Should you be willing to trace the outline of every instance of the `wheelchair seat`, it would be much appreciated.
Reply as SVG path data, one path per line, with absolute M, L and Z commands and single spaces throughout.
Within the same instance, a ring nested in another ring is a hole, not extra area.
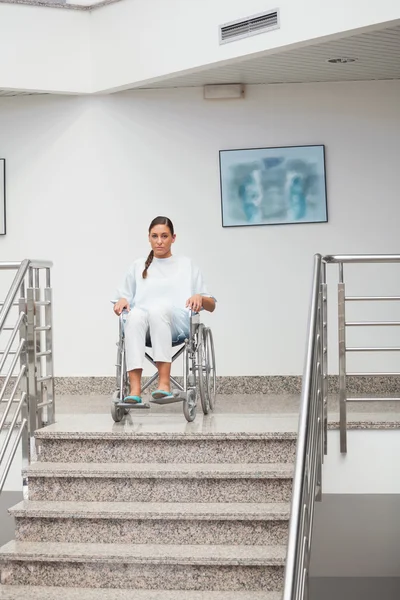
M 185 336 L 183 333 L 180 333 L 177 338 L 172 340 L 172 347 L 176 347 L 181 345 L 185 343 L 185 341 L 188 337 L 188 335 Z M 146 336 L 146 348 L 152 348 L 151 338 L 150 336 L 150 332 L 148 332 Z

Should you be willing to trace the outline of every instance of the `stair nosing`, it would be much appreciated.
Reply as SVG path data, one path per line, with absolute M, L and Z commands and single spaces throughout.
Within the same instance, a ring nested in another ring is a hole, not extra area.
M 178 440 L 185 441 L 199 441 L 210 440 L 217 441 L 248 440 L 252 441 L 269 440 L 286 440 L 291 441 L 297 439 L 297 432 L 292 431 L 248 432 L 230 432 L 226 433 L 198 432 L 183 433 L 147 432 L 132 432 L 128 431 L 114 432 L 107 432 L 49 431 L 45 428 L 35 431 L 36 439 L 49 439 L 66 440 L 70 439 L 95 440 L 135 440 L 142 439 L 147 441 L 151 440 L 156 441 L 174 441 Z
M 293 479 L 294 464 L 278 463 L 69 463 L 47 462 L 37 462 L 32 464 L 27 469 L 23 470 L 23 474 L 29 477 L 78 478 L 113 478 L 152 479 L 156 478 L 165 479 Z
M 79 502 L 23 501 L 7 511 L 15 518 L 70 519 L 102 519 L 106 520 L 119 519 L 138 520 L 215 521 L 288 521 L 290 514 L 290 503 L 181 503 L 111 502 Z
M 127 545 L 115 544 L 50 543 L 46 542 L 19 542 L 11 541 L 0 549 L 0 563 L 13 561 L 24 562 L 101 563 L 169 565 L 247 566 L 285 566 L 286 545 L 265 546 L 221 545 L 217 546 L 209 545 L 177 545 L 131 544 Z

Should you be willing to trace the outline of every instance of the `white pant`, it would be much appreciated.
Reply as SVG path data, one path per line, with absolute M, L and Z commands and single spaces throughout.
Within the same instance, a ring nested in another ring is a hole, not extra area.
M 183 342 L 185 338 L 189 337 L 189 311 L 182 309 L 178 309 L 165 305 L 144 309 L 134 307 L 126 316 L 124 331 L 125 339 L 126 361 L 127 371 L 143 368 L 145 358 L 146 336 L 150 331 L 153 358 L 154 362 L 172 362 L 172 341 L 179 340 Z

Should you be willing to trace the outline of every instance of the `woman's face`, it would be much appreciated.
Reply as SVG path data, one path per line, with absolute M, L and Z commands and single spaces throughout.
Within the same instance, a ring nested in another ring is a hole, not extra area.
M 151 230 L 149 236 L 149 240 L 153 251 L 156 258 L 167 258 L 171 256 L 171 247 L 175 240 L 176 236 L 171 234 L 171 231 L 167 225 L 155 225 Z

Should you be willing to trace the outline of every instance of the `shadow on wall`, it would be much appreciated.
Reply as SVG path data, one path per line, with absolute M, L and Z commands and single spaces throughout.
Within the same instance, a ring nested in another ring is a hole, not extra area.
M 310 600 L 398 600 L 400 596 L 400 494 L 325 494 L 321 503 L 316 504 L 310 573 Z
M 16 491 L 3 491 L 0 495 L 0 521 L 1 525 L 0 532 L 0 546 L 15 538 L 15 523 L 14 518 L 9 515 L 7 511 L 10 508 L 23 500 L 23 496 L 22 492 Z
M 400 597 L 400 578 L 377 577 L 371 578 L 360 578 L 323 577 L 319 578 L 310 578 L 310 600 L 367 600 L 398 600 Z

